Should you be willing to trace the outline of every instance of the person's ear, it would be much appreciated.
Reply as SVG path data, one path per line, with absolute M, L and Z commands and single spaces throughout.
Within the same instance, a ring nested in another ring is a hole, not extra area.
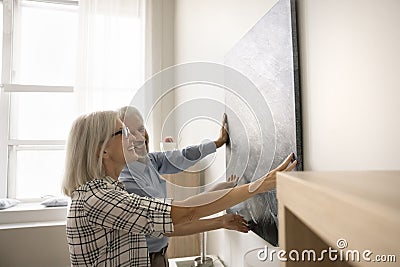
M 99 157 L 103 158 L 107 158 L 109 157 L 109 153 L 107 148 L 107 146 L 101 154 L 101 147 L 100 145 L 97 151 L 98 158 Z
M 145 128 L 145 146 L 148 153 L 149 151 L 149 136 L 147 131 Z
M 105 158 L 109 158 L 109 154 L 107 149 L 105 149 L 102 154 L 102 158 L 105 159 Z

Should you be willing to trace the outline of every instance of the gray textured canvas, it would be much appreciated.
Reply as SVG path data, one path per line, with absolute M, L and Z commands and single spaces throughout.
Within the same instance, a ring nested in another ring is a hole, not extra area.
M 241 88 L 235 93 L 226 93 L 226 112 L 228 116 L 229 129 L 231 141 L 227 148 L 227 176 L 234 174 L 241 176 L 241 184 L 253 181 L 261 177 L 274 168 L 293 151 L 299 160 L 298 169 L 302 169 L 301 128 L 301 119 L 300 108 L 296 26 L 294 1 L 286 0 L 280 0 L 267 14 L 263 16 L 251 30 L 232 48 L 225 58 L 225 64 L 237 70 L 247 77 L 257 89 L 256 93 L 245 88 Z M 253 231 L 272 244 L 277 246 L 278 242 L 277 225 L 278 227 L 276 191 L 274 190 L 255 197 L 230 209 L 229 212 L 235 212 L 241 214 L 250 221 Z

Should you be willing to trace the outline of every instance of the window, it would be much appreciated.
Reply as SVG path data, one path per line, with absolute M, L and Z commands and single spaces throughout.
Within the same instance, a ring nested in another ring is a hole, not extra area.
M 128 40 L 120 40 L 127 52 L 122 54 L 120 49 L 115 49 L 119 54 L 108 53 L 106 58 L 111 59 L 110 64 L 115 64 L 115 57 L 124 56 L 129 65 L 119 65 L 121 72 L 99 72 L 101 78 L 89 77 L 93 83 L 90 92 L 83 92 L 84 89 L 77 89 L 77 60 L 83 41 L 79 39 L 79 8 L 78 1 L 70 0 L 49 0 L 45 1 L 25 0 L 1 0 L 0 25 L 3 33 L 1 39 L 3 46 L 1 58 L 2 66 L 1 79 L 2 85 L 0 101 L 0 196 L 25 200 L 38 199 L 47 195 L 60 195 L 65 153 L 65 142 L 72 122 L 81 113 L 90 110 L 86 103 L 96 101 L 95 109 L 111 109 L 130 104 L 127 100 L 133 96 L 131 89 L 139 86 L 143 80 L 141 72 L 143 68 L 143 60 L 138 60 L 141 53 L 140 47 L 142 38 L 141 26 L 137 23 L 135 28 L 119 27 Z M 96 73 L 98 67 L 108 63 L 101 56 L 102 51 L 115 51 L 104 42 L 97 42 L 93 49 L 83 48 L 87 51 L 94 51 L 99 54 L 81 60 L 92 60 L 92 73 Z M 100 30 L 104 25 L 104 13 L 96 20 Z M 114 77 L 116 73 L 120 76 L 105 80 L 104 73 Z M 135 49 L 129 49 L 130 41 L 135 43 Z M 137 60 L 133 60 L 126 55 L 133 56 Z M 136 77 L 134 82 L 128 77 Z

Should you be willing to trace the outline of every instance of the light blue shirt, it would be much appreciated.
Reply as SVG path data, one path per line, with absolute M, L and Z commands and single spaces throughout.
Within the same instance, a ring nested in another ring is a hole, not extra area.
M 155 198 L 166 198 L 166 182 L 159 174 L 172 174 L 181 172 L 190 167 L 208 155 L 216 151 L 216 146 L 214 142 L 210 141 L 196 146 L 190 146 L 181 150 L 177 150 L 161 152 L 153 152 L 148 154 L 147 163 L 143 163 L 136 161 L 131 163 L 123 169 L 120 175 L 119 180 L 124 183 L 126 189 L 129 193 L 133 193 L 141 196 L 145 196 Z M 164 237 L 160 238 L 146 237 L 149 253 L 158 252 L 168 244 L 168 237 Z

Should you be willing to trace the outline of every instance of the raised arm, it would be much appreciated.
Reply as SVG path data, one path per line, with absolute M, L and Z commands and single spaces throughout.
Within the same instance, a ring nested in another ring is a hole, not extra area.
M 214 142 L 210 141 L 197 145 L 193 146 L 189 146 L 181 150 L 176 150 L 160 152 L 155 152 L 149 153 L 149 156 L 153 165 L 157 170 L 161 174 L 173 174 L 181 172 L 192 166 L 205 157 L 217 151 Z
M 171 210 L 171 214 L 174 225 L 186 222 L 190 222 L 226 209 L 235 205 L 257 194 L 266 192 L 272 189 L 276 186 L 276 173 L 279 171 L 290 171 L 294 169 L 298 161 L 291 162 L 293 158 L 293 153 L 282 162 L 282 164 L 257 181 L 247 184 L 235 187 L 231 189 L 220 190 L 201 194 L 191 197 L 183 201 L 174 201 Z
M 239 179 L 240 178 L 235 175 L 232 175 L 228 177 L 227 181 L 218 183 L 212 187 L 208 190 L 207 190 L 208 192 L 220 190 L 232 188 L 236 186 L 238 182 Z
M 172 174 L 181 172 L 192 166 L 199 161 L 208 155 L 216 152 L 216 149 L 222 146 L 229 141 L 228 131 L 227 116 L 224 112 L 220 132 L 218 138 L 214 141 L 206 142 L 196 146 L 189 146 L 181 150 L 176 150 L 160 152 L 153 152 L 148 154 L 151 159 L 153 164 L 157 170 L 161 174 Z M 173 140 L 172 137 L 168 137 L 169 141 Z

